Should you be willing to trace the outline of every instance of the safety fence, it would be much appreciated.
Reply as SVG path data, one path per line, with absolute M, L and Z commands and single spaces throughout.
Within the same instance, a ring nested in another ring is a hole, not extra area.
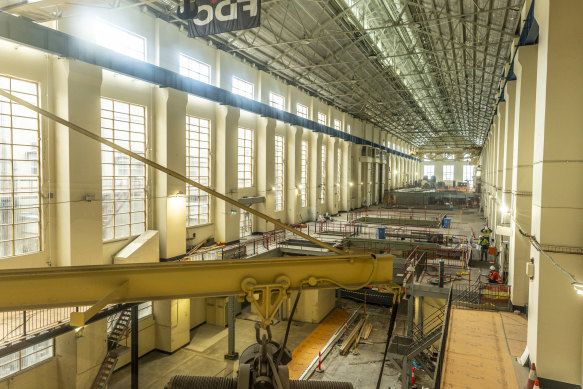
M 359 219 L 377 218 L 382 219 L 418 220 L 435 221 L 441 221 L 443 214 L 442 212 L 437 212 L 426 209 L 417 209 L 397 208 L 393 209 L 379 208 L 362 208 L 360 209 L 351 211 L 346 214 L 347 221 L 353 221 Z
M 0 345 L 19 341 L 38 334 L 52 328 L 63 325 L 68 325 L 71 312 L 85 312 L 90 306 L 81 306 L 79 307 L 70 307 L 47 309 L 28 310 L 5 312 L 0 312 Z
M 479 279 L 470 286 L 455 284 L 453 286 L 453 299 L 455 307 L 460 307 L 468 309 L 485 310 L 509 311 L 513 310 L 510 298 L 511 294 L 511 286 L 503 284 L 489 283 L 484 283 Z
M 400 225 L 379 224 L 375 225 L 357 222 L 348 222 L 337 220 L 318 222 L 315 229 L 317 235 L 332 235 L 339 236 L 344 238 L 355 237 L 371 239 L 396 239 L 413 242 L 422 242 L 452 245 L 462 241 L 466 237 L 459 235 L 447 234 L 447 232 L 424 226 Z
M 430 282 L 436 279 L 435 283 L 441 286 L 447 283 L 458 281 L 467 281 L 468 287 L 471 283 L 472 279 L 472 270 L 469 266 L 469 261 L 472 253 L 463 246 L 458 246 L 454 248 L 437 248 L 415 247 L 409 254 L 404 264 L 405 283 L 419 282 L 422 276 L 424 281 Z
M 286 240 L 290 233 L 286 234 L 287 230 L 277 229 L 260 235 L 252 236 L 243 239 L 234 244 L 224 245 L 216 245 L 211 247 L 205 248 L 193 253 L 182 259 L 184 261 L 199 261 L 218 260 L 239 259 L 263 253 L 278 247 L 278 244 Z

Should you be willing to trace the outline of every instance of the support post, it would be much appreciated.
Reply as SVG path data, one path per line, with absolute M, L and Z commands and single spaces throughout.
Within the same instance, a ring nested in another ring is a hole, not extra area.
M 235 350 L 235 302 L 236 296 L 228 296 L 227 313 L 228 339 L 228 353 L 224 357 L 225 359 L 230 360 L 237 360 L 239 355 Z
M 139 389 L 138 378 L 138 331 L 138 305 L 134 305 L 131 309 L 131 389 Z
M 412 294 L 407 297 L 407 319 L 406 336 L 411 337 L 412 337 L 414 323 L 415 315 L 415 298 Z

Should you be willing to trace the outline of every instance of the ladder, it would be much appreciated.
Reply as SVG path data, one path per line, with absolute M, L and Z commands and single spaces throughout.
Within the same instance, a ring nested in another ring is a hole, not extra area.
M 103 389 L 107 386 L 118 360 L 118 351 L 117 349 L 120 341 L 127 332 L 131 321 L 131 310 L 124 310 L 119 315 L 107 339 L 108 345 L 108 351 L 102 363 L 94 381 L 90 389 Z

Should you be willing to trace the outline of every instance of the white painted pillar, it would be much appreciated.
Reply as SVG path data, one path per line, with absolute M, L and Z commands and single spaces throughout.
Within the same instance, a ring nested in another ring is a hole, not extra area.
M 498 114 L 496 118 L 497 122 L 497 151 L 496 174 L 496 194 L 495 213 L 494 217 L 495 221 L 492 228 L 494 230 L 500 223 L 501 217 L 501 208 L 503 200 L 503 180 L 504 152 L 505 116 L 506 118 L 506 102 L 504 101 L 498 105 Z
M 101 144 L 55 123 L 55 144 L 56 169 L 59 173 L 56 177 L 56 198 L 50 201 L 56 201 L 57 252 L 56 261 L 57 266 L 68 266 L 104 264 L 102 249 L 102 217 Z M 102 73 L 100 68 L 82 62 L 65 59 L 54 60 L 53 68 L 55 96 L 54 107 L 56 114 L 101 136 L 101 105 L 100 101 L 101 93 Z M 96 201 L 84 201 L 87 194 L 94 195 Z M 73 161 L 83 161 L 83 163 L 70 163 Z
M 514 67 L 517 77 L 516 86 L 516 97 L 515 114 L 512 189 L 512 204 L 511 208 L 512 220 L 512 235 L 510 241 L 510 254 L 509 283 L 512 287 L 512 303 L 521 307 L 528 302 L 528 278 L 524 270 L 526 265 L 530 258 L 530 242 L 519 234 L 515 221 L 521 226 L 530 226 L 532 209 L 532 184 L 533 180 L 532 163 L 534 136 L 534 126 L 536 94 L 537 54 L 538 47 L 536 45 L 519 47 Z
M 337 168 L 338 160 L 337 156 L 338 144 L 339 139 L 334 137 L 329 137 L 328 140 L 326 168 L 327 168 L 327 174 L 326 178 L 327 182 L 327 188 L 326 199 L 327 211 L 331 214 L 337 213 L 338 207 L 336 198 L 339 188 L 337 184 Z
M 240 112 L 238 108 L 217 104 L 215 110 L 216 114 L 215 125 L 216 143 L 215 175 L 216 185 L 216 190 L 232 198 L 236 198 L 238 187 L 238 168 L 237 155 L 238 133 L 238 123 Z M 215 201 L 215 240 L 219 242 L 233 242 L 239 239 L 239 225 L 240 220 L 239 209 L 222 201 Z
M 156 162 L 186 176 L 186 108 L 188 101 L 187 93 L 168 88 L 154 88 L 154 100 L 155 150 Z M 186 254 L 186 187 L 184 183 L 162 172 L 155 171 L 155 216 L 156 228 L 159 232 L 160 252 L 160 258 L 166 260 L 175 259 Z
M 352 208 L 360 208 L 362 205 L 362 171 L 360 159 L 361 158 L 362 146 L 358 145 L 352 145 L 352 180 L 353 184 L 352 191 Z
M 581 251 L 583 232 L 583 139 L 582 133 L 583 113 L 583 73 L 580 68 L 583 61 L 583 24 L 580 20 L 583 10 L 583 2 L 576 0 L 551 1 L 547 0 L 536 0 L 535 5 L 535 17 L 539 25 L 535 126 L 533 164 L 533 185 L 531 233 L 554 260 L 574 275 L 579 282 L 583 281 L 583 263 L 581 255 L 550 252 L 554 246 L 556 251 L 569 252 L 564 248 L 571 247 Z M 532 248 L 531 252 L 535 265 L 535 278 L 530 284 L 529 297 L 528 346 L 531 353 L 531 360 L 535 362 L 542 387 L 559 387 L 546 379 L 576 385 L 582 385 L 583 367 L 583 296 L 578 295 L 571 284 L 572 280 L 563 273 L 538 251 Z
M 347 211 L 351 208 L 350 201 L 352 196 L 351 175 L 352 169 L 351 164 L 352 142 L 345 142 L 341 142 L 342 150 L 341 185 L 341 199 L 340 210 Z
M 286 192 L 285 200 L 286 218 L 288 223 L 298 223 L 301 219 L 301 197 L 299 188 L 301 183 L 301 150 L 302 144 L 303 128 L 299 126 L 286 125 L 286 129 L 287 135 L 285 144 L 286 146 L 286 158 L 285 162 L 286 178 L 285 182 Z
M 312 218 L 316 218 L 317 214 L 321 213 L 323 208 L 320 200 L 321 180 L 321 151 L 323 139 L 323 134 L 312 132 L 312 137 L 310 143 L 310 190 L 309 194 L 310 198 L 310 208 L 313 209 L 313 214 Z
M 275 134 L 276 120 L 271 118 L 261 117 L 257 117 L 256 140 L 256 147 L 257 151 L 255 160 L 256 166 L 256 176 L 257 182 L 256 189 L 256 193 L 265 194 L 265 202 L 256 204 L 258 210 L 270 216 L 275 217 L 275 193 L 274 189 L 275 181 Z M 254 232 L 266 232 L 274 229 L 274 225 L 262 219 L 254 217 Z M 240 191 L 240 196 L 246 194 L 247 191 Z

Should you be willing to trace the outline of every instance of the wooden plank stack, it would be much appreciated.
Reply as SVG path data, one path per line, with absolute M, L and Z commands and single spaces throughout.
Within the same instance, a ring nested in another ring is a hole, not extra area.
M 361 318 L 345 338 L 340 347 L 340 355 L 347 355 L 352 347 L 355 352 L 358 344 L 361 339 L 368 339 L 372 330 L 373 326 L 368 320 L 368 316 L 364 316 L 366 317 Z

